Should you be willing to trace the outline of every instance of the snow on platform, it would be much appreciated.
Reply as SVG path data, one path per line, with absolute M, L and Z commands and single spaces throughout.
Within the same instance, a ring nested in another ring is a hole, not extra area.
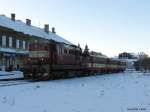
M 9 76 L 7 75 L 12 75 L 12 73 L 3 71 L 0 71 L 0 76 L 7 76 L 5 75 Z
M 42 82 L 32 83 L 24 85 L 20 85 L 5 87 L 0 87 L 0 110 L 3 112 L 150 112 L 150 73 L 145 73 L 147 74 L 141 73 L 133 72 L 131 73 L 123 73 L 108 75 L 95 76 L 91 77 L 78 78 L 63 80 L 59 80 Z
M 23 78 L 23 72 L 19 71 L 14 71 L 8 72 L 4 71 L 0 71 L 0 79 L 6 79 L 19 78 Z

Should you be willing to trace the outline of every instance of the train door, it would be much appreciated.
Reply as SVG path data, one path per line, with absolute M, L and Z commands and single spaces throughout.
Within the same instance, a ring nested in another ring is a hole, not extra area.
M 50 65 L 51 71 L 53 69 L 53 65 L 57 63 L 57 53 L 56 44 L 52 42 L 50 45 Z
M 5 53 L 2 61 L 3 63 L 4 68 L 3 71 L 5 68 L 6 72 L 7 70 L 10 71 L 13 69 L 13 55 L 11 54 Z

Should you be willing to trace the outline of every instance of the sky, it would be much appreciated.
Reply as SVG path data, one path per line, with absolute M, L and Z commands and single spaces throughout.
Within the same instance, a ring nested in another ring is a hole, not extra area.
M 75 44 L 81 43 L 80 44 L 83 49 L 87 43 L 89 49 L 93 51 L 100 52 L 108 56 L 116 56 L 122 52 L 129 52 L 133 53 L 144 52 L 150 55 L 150 50 L 149 52 L 150 46 L 150 0 L 0 0 L 0 14 L 4 14 L 9 17 L 11 13 L 16 13 L 16 18 L 25 22 L 27 18 L 32 20 L 32 25 L 34 25 L 43 28 L 44 24 L 48 24 L 52 27 L 56 27 L 56 33 L 61 36 Z

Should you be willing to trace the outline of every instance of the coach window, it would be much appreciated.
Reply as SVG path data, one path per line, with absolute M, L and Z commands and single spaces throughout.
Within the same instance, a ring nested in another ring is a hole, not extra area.
M 2 38 L 2 46 L 5 47 L 6 47 L 6 36 L 3 35 Z

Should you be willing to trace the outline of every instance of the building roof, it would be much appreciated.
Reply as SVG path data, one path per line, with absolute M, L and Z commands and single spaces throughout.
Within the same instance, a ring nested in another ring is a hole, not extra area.
M 73 45 L 72 44 L 72 43 L 61 37 L 56 34 L 52 33 L 53 32 L 46 33 L 44 30 L 44 29 L 36 27 L 31 25 L 32 26 L 26 25 L 27 24 L 19 20 L 14 20 L 16 21 L 11 20 L 10 18 L 3 15 L 0 15 L 0 26 L 11 29 L 18 32 L 23 32 L 21 33 L 27 34 L 31 36 L 34 36 L 44 38 L 50 40 L 51 40 L 51 39 L 55 41 L 64 43 L 69 44 Z

